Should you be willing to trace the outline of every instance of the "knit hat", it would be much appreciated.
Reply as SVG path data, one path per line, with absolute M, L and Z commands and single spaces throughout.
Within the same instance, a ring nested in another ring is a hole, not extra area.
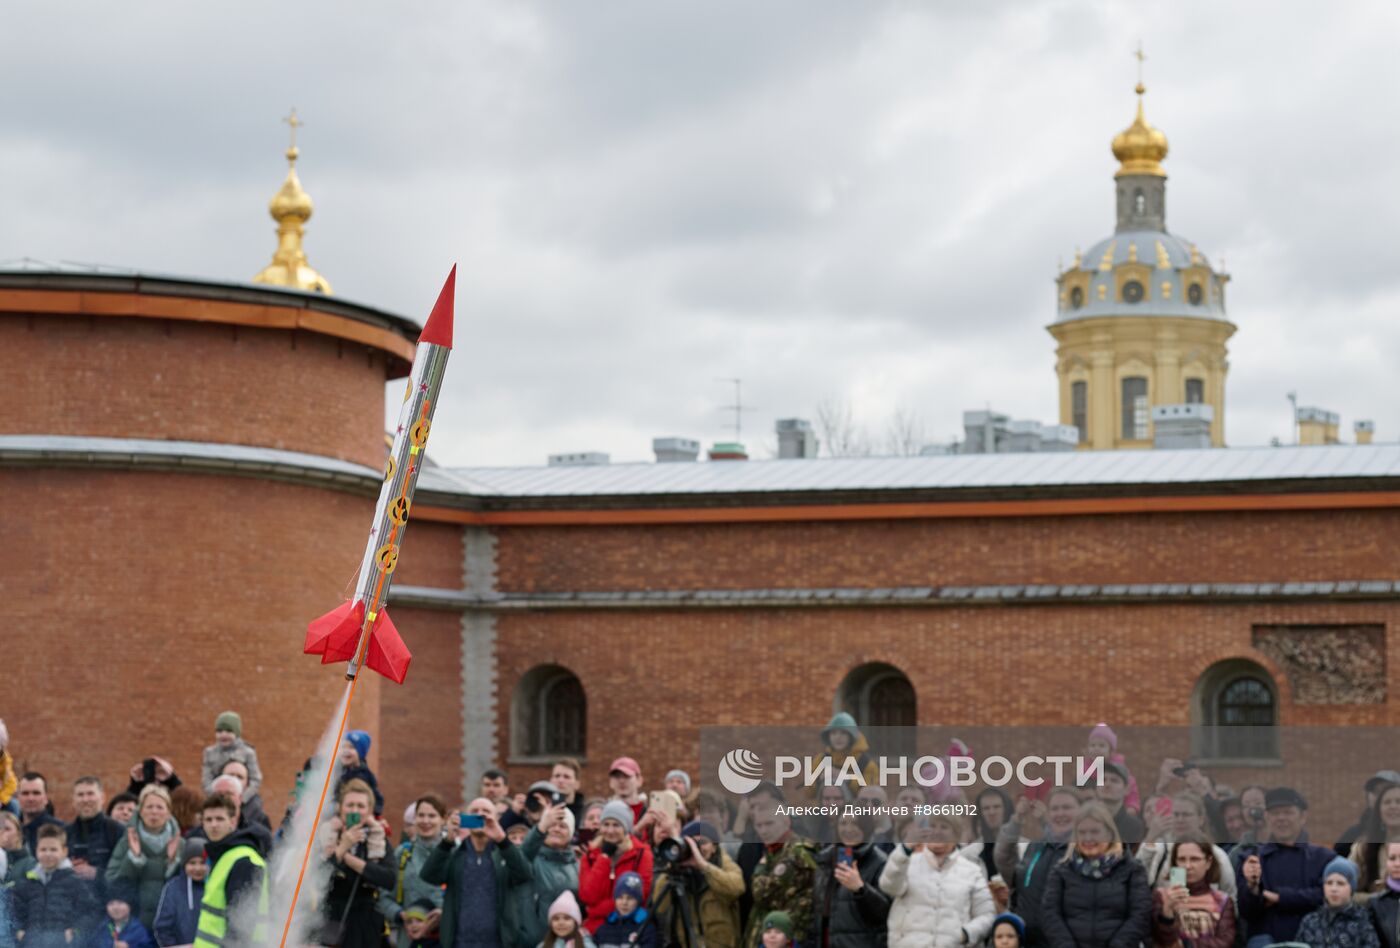
M 1131 776 L 1126 766 L 1121 763 L 1111 760 L 1106 762 L 1104 770 L 1105 774 L 1112 773 L 1116 774 L 1126 785 L 1130 782 Z
M 504 832 L 515 826 L 524 824 L 528 826 L 528 820 L 522 815 L 509 808 L 507 808 L 500 816 L 498 820 L 500 827 Z
M 572 811 L 566 808 L 563 812 L 562 822 L 567 826 L 571 839 L 576 831 L 576 819 Z
M 688 773 L 679 769 L 674 769 L 666 773 L 665 777 L 665 781 L 669 781 L 673 778 L 677 778 L 683 781 L 685 788 L 684 793 L 689 794 L 691 787 L 691 779 Z
M 822 739 L 825 744 L 830 745 L 830 735 L 833 731 L 840 730 L 846 732 L 850 737 L 853 745 L 861 736 L 854 717 L 846 712 L 838 712 L 832 717 L 827 726 L 821 733 Z
M 367 760 L 371 744 L 371 738 L 367 731 L 360 730 L 353 730 L 346 733 L 345 739 L 351 743 L 355 748 L 362 762 Z
M 230 731 L 240 738 L 242 737 L 242 724 L 240 715 L 233 711 L 225 711 L 217 716 L 215 726 L 215 731 Z
M 720 835 L 716 827 L 707 822 L 696 820 L 684 825 L 681 832 L 682 837 L 702 837 L 708 839 L 716 846 L 720 846 Z
M 205 857 L 207 841 L 204 837 L 193 836 L 186 839 L 182 845 L 180 861 L 182 865 L 192 859 Z
M 403 817 L 403 825 L 406 827 L 415 822 L 418 803 L 414 802 L 405 809 Z
M 774 911 L 767 914 L 763 919 L 762 930 L 776 929 L 782 932 L 789 940 L 793 940 L 794 927 L 791 918 L 786 912 Z
M 405 920 L 426 920 L 429 914 L 437 908 L 430 899 L 423 898 L 413 901 L 401 913 Z
M 1334 874 L 1342 875 L 1346 879 L 1351 890 L 1355 892 L 1358 882 L 1357 866 L 1346 858 L 1338 856 L 1327 864 L 1322 875 L 1324 883 L 1328 877 Z
M 567 915 L 575 920 L 576 924 L 582 924 L 582 914 L 579 904 L 572 891 L 565 889 L 550 905 L 548 909 L 547 918 L 551 919 L 558 915 Z
M 629 895 L 636 899 L 639 904 L 644 902 L 644 886 L 641 876 L 635 872 L 625 872 L 617 879 L 613 891 L 614 900 L 623 895 Z
M 601 815 L 600 822 L 612 819 L 622 824 L 625 832 L 629 835 L 633 834 L 634 824 L 634 819 L 631 807 L 621 800 L 612 800 L 605 805 Z
M 1018 914 L 1007 912 L 995 916 L 991 930 L 994 935 L 997 927 L 1003 923 L 1009 924 L 1016 930 L 1018 938 L 1018 943 L 1024 944 L 1025 938 L 1025 924 L 1023 919 Z
M 1099 723 L 1090 730 L 1089 739 L 1101 738 L 1105 740 L 1113 751 L 1117 751 L 1117 737 L 1115 732 L 1105 723 Z

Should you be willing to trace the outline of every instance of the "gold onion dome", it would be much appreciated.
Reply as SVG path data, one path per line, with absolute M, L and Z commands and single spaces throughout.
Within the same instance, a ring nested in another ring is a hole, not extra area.
M 304 225 L 313 213 L 314 206 L 311 198 L 302 187 L 294 166 L 300 153 L 294 142 L 295 130 L 301 123 L 293 111 L 287 122 L 292 126 L 293 142 L 286 152 L 289 168 L 284 182 L 269 203 L 269 213 L 277 223 L 278 245 L 270 264 L 253 277 L 253 282 L 289 287 L 330 295 L 332 291 L 329 282 L 308 264 L 302 243 Z
M 1140 81 L 1135 90 L 1138 96 L 1137 115 L 1132 125 L 1115 136 L 1112 141 L 1112 152 L 1122 165 L 1115 176 L 1134 175 L 1151 175 L 1165 177 L 1166 173 L 1160 163 L 1168 154 L 1168 142 L 1164 133 L 1148 124 L 1144 116 L 1143 97 L 1145 87 Z

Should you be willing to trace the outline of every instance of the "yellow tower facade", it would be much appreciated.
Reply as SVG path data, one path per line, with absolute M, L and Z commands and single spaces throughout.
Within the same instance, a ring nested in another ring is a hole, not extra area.
M 1076 251 L 1072 265 L 1057 276 L 1057 320 L 1047 328 L 1057 342 L 1060 423 L 1079 428 L 1080 448 L 1098 450 L 1151 448 L 1153 407 L 1197 403 L 1210 406 L 1210 441 L 1215 446 L 1224 446 L 1225 385 L 1228 365 L 1226 344 L 1237 328 L 1226 318 L 1225 289 L 1229 276 L 1212 266 L 1194 243 L 1169 233 L 1165 227 L 1166 135 L 1146 122 L 1142 98 L 1146 88 L 1139 82 L 1137 115 L 1132 125 L 1113 139 L 1112 150 L 1121 165 L 1115 174 L 1117 221 L 1115 232 L 1083 253 Z

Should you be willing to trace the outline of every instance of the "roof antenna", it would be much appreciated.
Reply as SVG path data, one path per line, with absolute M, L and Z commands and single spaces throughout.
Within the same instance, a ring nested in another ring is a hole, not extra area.
M 742 443 L 742 413 L 758 410 L 753 406 L 745 406 L 742 401 L 742 378 L 722 378 L 715 381 L 734 385 L 734 400 L 732 404 L 719 406 L 719 411 L 733 412 L 733 422 L 725 426 L 733 429 L 735 442 Z

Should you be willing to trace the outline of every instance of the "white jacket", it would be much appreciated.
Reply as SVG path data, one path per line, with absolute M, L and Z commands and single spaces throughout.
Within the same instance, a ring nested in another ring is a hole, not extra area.
M 888 919 L 888 948 L 960 948 L 964 945 L 976 945 L 988 936 L 996 913 L 984 870 L 980 863 L 955 853 L 945 858 L 941 867 L 937 866 L 931 853 L 926 851 L 910 854 L 900 845 L 890 855 L 879 880 L 879 887 L 893 899 Z

